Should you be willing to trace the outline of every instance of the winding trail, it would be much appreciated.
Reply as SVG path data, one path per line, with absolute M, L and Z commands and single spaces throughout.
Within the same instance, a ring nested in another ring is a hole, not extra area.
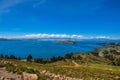
M 80 67 L 80 65 L 73 60 L 72 59 L 72 63 L 76 66 L 73 67 Z

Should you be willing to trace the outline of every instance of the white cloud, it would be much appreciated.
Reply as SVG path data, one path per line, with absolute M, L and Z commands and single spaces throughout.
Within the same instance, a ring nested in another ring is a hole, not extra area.
M 21 37 L 26 38 L 69 38 L 82 39 L 83 37 L 83 35 L 73 35 L 61 34 L 28 34 Z
M 110 36 L 97 36 L 94 38 L 101 39 L 110 39 Z
M 11 11 L 10 8 L 14 6 L 23 2 L 23 0 L 1 0 L 0 7 L 0 13 L 2 14 L 3 13 L 7 13 Z
M 2 36 L 0 34 L 0 38 L 6 38 L 13 39 L 11 38 L 16 39 L 35 39 L 39 38 L 44 39 L 70 39 L 68 38 L 73 39 L 79 39 L 77 40 L 82 39 L 120 39 L 119 35 L 118 37 L 112 36 L 103 36 L 105 35 L 101 36 L 90 36 L 84 35 L 80 35 L 72 34 L 74 35 L 64 34 L 44 34 L 46 33 L 42 34 L 41 33 L 39 34 L 30 34 L 22 35 L 16 36 L 18 35 L 14 36 L 15 35 L 11 36 L 4 36 L 6 35 Z
M 34 6 L 35 4 L 37 6 L 46 2 L 46 0 L 1 0 L 0 3 L 0 14 L 7 13 L 11 11 L 11 8 L 15 6 L 16 5 L 21 4 L 27 2 L 34 2 L 36 3 L 32 5 Z

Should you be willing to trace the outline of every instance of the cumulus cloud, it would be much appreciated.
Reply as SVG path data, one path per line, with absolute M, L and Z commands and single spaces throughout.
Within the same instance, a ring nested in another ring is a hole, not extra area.
M 120 37 L 110 36 L 103 36 L 105 35 L 101 36 L 93 36 L 81 35 L 71 34 L 73 35 L 67 34 L 47 34 L 43 33 L 45 34 L 39 33 L 41 34 L 28 34 L 16 36 L 1 36 L 0 34 L 0 38 L 7 38 L 12 39 L 10 38 L 21 39 L 120 39 Z
M 16 37 L 19 38 L 31 39 L 35 39 L 39 38 L 43 39 L 47 38 L 56 39 L 116 39 L 110 36 L 90 36 L 80 35 L 72 34 L 74 35 L 64 34 L 27 34 L 25 35 Z
M 69 38 L 82 39 L 83 37 L 83 35 L 73 35 L 61 34 L 28 34 L 21 37 L 26 38 Z

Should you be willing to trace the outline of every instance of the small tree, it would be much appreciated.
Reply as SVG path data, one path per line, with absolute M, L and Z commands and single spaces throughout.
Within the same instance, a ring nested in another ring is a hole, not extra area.
M 2 54 L 0 54 L 0 58 L 4 58 L 4 55 Z
M 9 56 L 7 55 L 5 55 L 5 59 L 9 59 Z
M 69 54 L 65 54 L 64 57 L 64 58 L 68 59 L 72 59 L 73 53 L 67 53 Z
M 32 56 L 30 53 L 27 58 L 28 63 L 29 62 L 32 62 L 33 57 Z
M 12 59 L 16 59 L 17 58 L 13 55 L 9 55 L 11 56 L 8 58 Z
M 56 62 L 57 60 L 57 58 L 56 57 L 52 57 L 51 60 L 51 62 Z

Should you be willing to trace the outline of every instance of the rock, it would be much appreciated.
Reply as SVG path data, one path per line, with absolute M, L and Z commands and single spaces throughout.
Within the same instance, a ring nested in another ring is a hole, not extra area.
M 14 73 L 9 73 L 4 69 L 6 68 L 0 68 L 0 80 L 22 80 L 21 77 L 22 76 Z
M 2 76 L 1 75 L 0 80 L 4 80 L 4 77 Z
M 38 76 L 35 74 L 25 73 L 24 71 L 23 75 L 23 79 L 26 80 L 38 80 Z
M 98 54 L 99 57 L 104 57 L 105 55 L 103 51 L 100 51 Z
M 48 72 L 48 71 L 45 70 L 40 72 L 45 75 L 47 77 L 52 80 L 81 80 L 83 79 L 71 78 L 73 77 L 68 77 L 64 75 L 57 75 L 53 73 Z

